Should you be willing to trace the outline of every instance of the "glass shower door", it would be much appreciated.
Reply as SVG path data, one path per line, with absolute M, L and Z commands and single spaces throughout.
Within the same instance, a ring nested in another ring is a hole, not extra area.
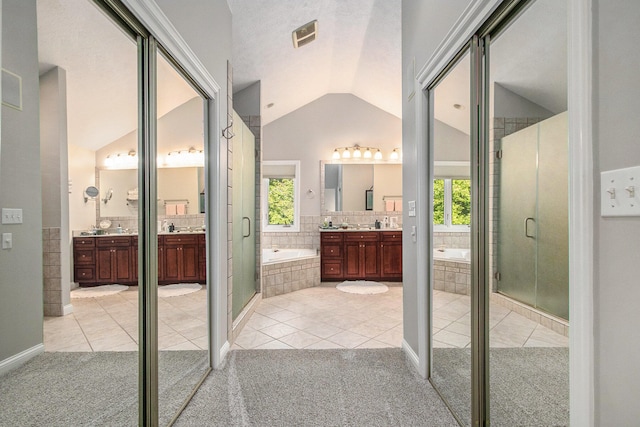
M 535 306 L 536 300 L 536 256 L 537 162 L 537 147 L 538 135 L 537 126 L 532 126 L 501 139 L 502 158 L 500 162 L 498 241 L 498 291 L 522 302 Z

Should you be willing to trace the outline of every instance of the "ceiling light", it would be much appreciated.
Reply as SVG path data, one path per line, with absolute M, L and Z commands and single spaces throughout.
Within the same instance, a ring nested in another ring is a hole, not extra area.
M 333 153 L 332 158 L 336 160 L 340 159 L 340 157 L 341 157 L 339 152 L 338 149 L 335 149 Z
M 303 46 L 315 40 L 317 35 L 318 27 L 318 21 L 314 20 L 298 28 L 292 32 L 292 36 L 294 48 L 298 48 Z
M 380 150 L 378 148 L 376 152 L 374 155 L 374 159 L 377 160 L 382 160 L 382 154 Z

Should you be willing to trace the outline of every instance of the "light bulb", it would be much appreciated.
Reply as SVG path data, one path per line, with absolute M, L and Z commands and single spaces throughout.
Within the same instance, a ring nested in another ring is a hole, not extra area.
M 353 157 L 356 158 L 360 158 L 361 156 L 361 152 L 359 147 L 356 147 L 354 150 Z
M 363 157 L 366 159 L 368 159 L 372 158 L 372 154 L 369 148 L 368 147 L 364 153 Z
M 345 148 L 344 153 L 343 151 L 342 157 L 346 159 L 351 157 L 351 154 L 348 148 Z
M 374 155 L 374 159 L 377 160 L 381 160 L 382 158 L 382 154 L 380 150 L 378 149 Z

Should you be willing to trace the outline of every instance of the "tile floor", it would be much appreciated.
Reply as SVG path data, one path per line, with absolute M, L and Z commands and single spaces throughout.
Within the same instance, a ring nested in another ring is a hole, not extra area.
M 231 348 L 238 349 L 263 349 L 296 348 L 320 349 L 331 348 L 369 348 L 400 347 L 402 340 L 402 286 L 389 282 L 389 292 L 375 295 L 355 295 L 336 291 L 334 283 L 325 283 L 320 286 L 262 300 Z M 129 351 L 137 349 L 137 289 L 133 287 L 126 291 L 112 296 L 86 299 L 73 299 L 74 313 L 63 317 L 46 317 L 44 324 L 45 351 Z M 159 345 L 161 350 L 194 350 L 207 348 L 206 329 L 206 290 L 183 296 L 159 299 Z M 495 347 L 568 346 L 568 338 L 501 306 L 492 303 L 490 307 L 490 346 Z M 434 291 L 433 341 L 435 347 L 466 347 L 470 345 L 470 302 L 468 296 Z

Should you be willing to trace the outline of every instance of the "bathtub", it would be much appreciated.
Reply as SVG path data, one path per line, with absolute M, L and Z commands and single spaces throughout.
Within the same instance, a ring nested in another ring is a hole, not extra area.
M 433 254 L 435 260 L 449 260 L 459 262 L 470 262 L 470 255 L 471 257 L 470 249 L 444 248 L 445 249 L 434 249 Z
M 470 257 L 471 254 L 469 249 L 444 248 L 446 249 L 435 249 L 433 252 L 433 289 L 437 290 L 465 295 L 470 295 L 470 289 L 471 280 Z
M 262 254 L 262 264 L 264 265 L 283 262 L 295 260 L 299 260 L 306 259 L 318 256 L 316 250 L 312 249 L 280 249 L 276 251 L 269 249 L 263 249 Z
M 320 257 L 315 249 L 280 249 L 276 252 L 271 249 L 263 249 L 262 254 L 262 286 L 263 298 L 267 298 L 292 292 L 302 289 L 308 288 L 320 285 Z

